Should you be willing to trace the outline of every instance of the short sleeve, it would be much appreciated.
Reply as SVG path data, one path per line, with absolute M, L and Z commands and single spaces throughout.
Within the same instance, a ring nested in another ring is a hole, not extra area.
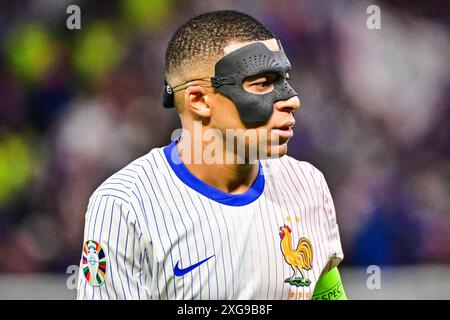
M 330 270 L 338 265 L 343 260 L 344 256 L 341 243 L 339 229 L 337 221 L 335 208 L 330 190 L 322 173 L 320 173 L 320 184 L 319 189 L 321 190 L 323 207 L 324 227 L 326 231 L 327 237 L 327 245 L 329 253 L 329 264 L 327 269 Z
M 107 299 L 151 299 L 147 284 L 151 282 L 151 275 L 148 266 L 149 254 L 141 241 L 142 233 L 137 222 L 136 215 L 121 198 L 109 195 L 97 195 L 90 198 L 85 220 L 84 238 L 79 273 L 77 299 L 81 300 L 90 299 L 100 300 Z

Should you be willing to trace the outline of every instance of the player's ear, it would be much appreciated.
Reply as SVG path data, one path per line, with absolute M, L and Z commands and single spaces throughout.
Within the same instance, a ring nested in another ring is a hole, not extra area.
M 191 110 L 194 113 L 200 117 L 204 118 L 208 118 L 211 114 L 211 110 L 208 104 L 207 93 L 204 87 L 198 86 L 189 86 L 185 91 L 184 100 L 185 98 L 185 106 Z

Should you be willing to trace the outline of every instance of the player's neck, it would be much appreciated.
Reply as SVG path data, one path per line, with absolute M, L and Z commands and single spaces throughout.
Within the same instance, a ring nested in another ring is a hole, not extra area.
M 177 145 L 177 149 L 179 153 L 180 158 L 188 170 L 196 177 L 205 183 L 221 191 L 232 194 L 241 194 L 247 191 L 255 181 L 259 172 L 259 162 L 242 164 L 235 161 L 228 163 L 226 161 L 209 164 L 203 157 L 203 150 L 205 150 L 205 146 L 202 146 L 201 150 L 202 154 L 200 156 L 201 160 L 199 164 L 195 161 L 195 152 L 199 152 L 192 143 L 186 143 L 186 139 L 180 139 Z M 232 156 L 231 158 L 236 158 Z

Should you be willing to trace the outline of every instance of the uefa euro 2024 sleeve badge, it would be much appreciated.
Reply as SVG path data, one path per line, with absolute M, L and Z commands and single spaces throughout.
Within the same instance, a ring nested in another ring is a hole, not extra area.
M 106 275 L 107 263 L 107 259 L 103 249 L 98 242 L 92 240 L 88 240 L 84 245 L 83 249 L 82 264 L 82 271 L 89 285 L 96 287 L 100 286 L 104 283 Z

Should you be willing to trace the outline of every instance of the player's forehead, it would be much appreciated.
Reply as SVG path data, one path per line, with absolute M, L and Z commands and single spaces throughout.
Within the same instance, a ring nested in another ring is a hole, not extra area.
M 247 41 L 245 42 L 233 41 L 227 44 L 224 48 L 224 55 L 228 55 L 228 54 L 245 46 L 258 42 L 263 43 L 269 50 L 274 51 L 279 51 L 280 49 L 277 38 L 270 38 L 272 39 L 257 41 Z
M 225 46 L 223 50 L 224 54 L 216 60 L 204 61 L 201 63 L 198 61 L 191 64 L 187 64 L 185 68 L 182 73 L 178 73 L 173 83 L 179 84 L 180 83 L 184 83 L 193 79 L 201 79 L 215 74 L 215 66 L 216 62 L 228 54 L 245 46 L 249 45 L 253 43 L 260 42 L 264 44 L 269 50 L 274 51 L 278 51 L 281 49 L 278 42 L 276 38 L 271 39 L 258 41 L 231 41 Z

